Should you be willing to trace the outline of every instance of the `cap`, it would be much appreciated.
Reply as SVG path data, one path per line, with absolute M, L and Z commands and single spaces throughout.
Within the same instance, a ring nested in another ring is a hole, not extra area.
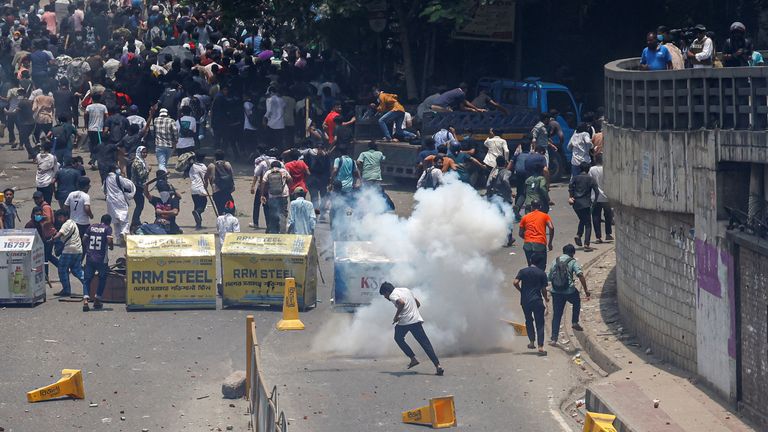
M 161 108 L 159 112 L 159 113 L 161 116 L 164 115 L 168 115 L 169 112 L 168 111 L 166 108 Z
M 702 24 L 698 24 L 693 28 L 696 30 L 700 32 L 705 32 L 707 30 L 705 26 Z
M 730 31 L 742 31 L 742 32 L 746 31 L 745 25 L 743 23 L 739 22 L 733 22 L 730 27 Z
M 294 189 L 294 194 L 302 194 L 307 192 L 300 186 L 299 186 Z
M 160 9 L 159 5 L 153 5 L 151 8 L 152 11 L 159 11 Z

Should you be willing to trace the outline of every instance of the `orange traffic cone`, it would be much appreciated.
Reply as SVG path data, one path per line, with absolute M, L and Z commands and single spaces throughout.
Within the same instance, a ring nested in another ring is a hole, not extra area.
M 402 422 L 407 423 L 418 424 L 430 426 L 433 428 L 447 428 L 457 426 L 455 411 L 454 396 L 449 396 L 430 399 L 429 405 L 406 411 L 402 413 Z
M 36 389 L 27 393 L 28 402 L 36 402 L 53 399 L 66 396 L 76 399 L 84 399 L 85 395 L 84 390 L 84 385 L 81 370 L 63 369 L 61 378 L 56 382 L 50 385 Z
M 299 318 L 297 302 L 296 284 L 294 278 L 285 278 L 285 285 L 283 309 L 283 317 L 277 324 L 277 329 L 282 331 L 289 330 L 304 330 L 305 326 Z

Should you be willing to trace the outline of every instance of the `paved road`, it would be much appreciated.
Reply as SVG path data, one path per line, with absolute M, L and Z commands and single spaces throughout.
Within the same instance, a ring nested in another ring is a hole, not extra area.
M 319 286 L 320 307 L 301 315 L 308 329 L 304 332 L 278 333 L 273 330 L 280 311 L 267 309 L 246 310 L 126 312 L 123 305 L 114 305 L 101 312 L 81 313 L 79 304 L 55 301 L 51 294 L 60 287 L 55 283 L 48 291 L 49 301 L 34 308 L 0 308 L 0 326 L 4 337 L 0 341 L 0 381 L 4 383 L 0 399 L 0 426 L 7 431 L 53 430 L 214 430 L 231 425 L 237 430 L 246 430 L 245 402 L 220 399 L 220 383 L 231 371 L 244 368 L 244 319 L 247 314 L 255 315 L 267 379 L 280 389 L 280 406 L 290 420 L 292 431 L 328 431 L 372 429 L 389 430 L 411 429 L 400 423 L 400 411 L 426 404 L 427 398 L 448 394 L 455 395 L 460 430 L 575 430 L 579 426 L 559 414 L 560 403 L 581 378 L 565 353 L 553 348 L 547 358 L 531 356 L 520 338 L 498 352 L 443 358 L 447 376 L 436 378 L 425 364 L 412 371 L 404 371 L 405 359 L 400 356 L 372 359 L 360 359 L 316 354 L 309 350 L 322 323 L 331 318 L 332 259 L 327 225 L 319 225 L 318 242 L 326 284 Z M 26 404 L 25 392 L 56 380 L 61 368 L 83 368 L 87 400 Z M 22 220 L 30 213 L 34 165 L 23 160 L 25 152 L 13 152 L 0 147 L 0 187 L 16 186 Z M 496 251 L 491 260 L 510 280 L 525 263 L 520 247 Z M 558 229 L 556 251 L 574 234 L 576 218 L 569 209 L 558 205 L 552 210 Z M 236 198 L 241 210 L 241 225 L 245 231 L 250 217 L 250 196 L 247 192 L 249 166 L 242 165 Z M 393 191 L 392 196 L 400 212 L 407 213 L 413 202 L 411 191 Z M 190 201 L 183 200 L 179 225 L 191 230 Z M 104 214 L 105 204 L 101 192 L 92 188 L 94 215 Z M 510 285 L 504 293 L 508 308 L 517 313 L 519 299 Z M 552 194 L 557 203 L 565 203 L 565 189 L 557 187 Z M 211 228 L 215 223 L 209 208 L 203 223 Z M 187 182 L 177 178 L 171 181 L 181 190 L 187 189 Z M 74 282 L 73 292 L 79 292 L 79 284 Z M 88 402 L 98 403 L 98 407 L 89 407 Z

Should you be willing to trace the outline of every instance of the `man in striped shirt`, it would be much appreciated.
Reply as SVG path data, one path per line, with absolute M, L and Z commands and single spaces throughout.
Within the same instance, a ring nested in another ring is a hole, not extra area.
M 176 121 L 170 117 L 167 109 L 163 108 L 159 111 L 159 115 L 154 121 L 153 129 L 155 134 L 156 154 L 158 165 L 158 170 L 167 171 L 167 164 L 179 138 L 179 131 Z

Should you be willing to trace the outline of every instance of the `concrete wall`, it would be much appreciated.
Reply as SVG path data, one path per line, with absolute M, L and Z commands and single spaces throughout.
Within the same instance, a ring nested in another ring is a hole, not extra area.
M 607 125 L 605 129 L 605 161 L 606 191 L 617 209 L 617 234 L 618 293 L 623 316 L 640 339 L 662 357 L 690 372 L 698 374 L 700 380 L 734 402 L 736 397 L 734 262 L 729 242 L 725 238 L 725 223 L 718 211 L 727 200 L 727 188 L 720 186 L 728 172 L 718 172 L 718 163 L 729 160 L 740 161 L 762 155 L 763 145 L 749 146 L 760 141 L 754 132 L 709 130 L 681 131 L 637 131 Z M 733 149 L 739 145 L 752 150 Z
M 652 211 L 620 206 L 615 207 L 617 219 L 616 251 L 618 266 L 617 280 L 618 286 L 617 293 L 622 320 L 637 337 L 643 346 L 650 346 L 657 356 L 679 367 L 692 372 L 697 372 L 696 315 L 696 284 L 694 244 L 691 234 L 694 222 L 693 216 L 688 214 Z

